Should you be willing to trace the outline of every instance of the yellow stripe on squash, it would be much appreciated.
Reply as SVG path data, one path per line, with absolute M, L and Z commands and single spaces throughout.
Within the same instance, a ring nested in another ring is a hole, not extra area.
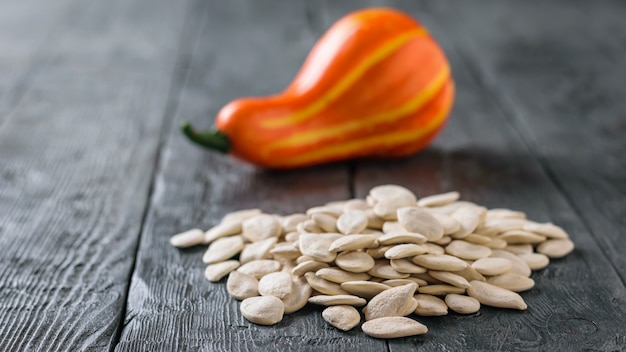
M 413 38 L 428 34 L 424 28 L 420 28 L 399 35 L 391 40 L 379 49 L 357 66 L 324 95 L 297 113 L 283 117 L 268 119 L 262 122 L 261 126 L 268 129 L 277 129 L 287 127 L 307 120 L 326 107 L 331 102 L 336 99 L 352 85 L 370 68 L 390 55 L 397 49 Z
M 359 120 L 351 120 L 345 123 L 334 126 L 328 126 L 298 133 L 268 145 L 264 148 L 263 152 L 267 154 L 277 149 L 286 148 L 297 147 L 315 143 L 323 140 L 341 137 L 342 134 L 361 129 L 371 128 L 384 123 L 393 123 L 393 121 L 411 112 L 418 110 L 432 99 L 441 89 L 446 83 L 450 76 L 450 69 L 447 65 L 440 70 L 429 85 L 415 97 L 405 104 L 393 110 L 380 113 L 376 115 Z
M 407 131 L 405 130 L 395 131 L 385 134 L 371 136 L 367 138 L 354 140 L 333 145 L 314 150 L 291 157 L 286 158 L 281 161 L 286 165 L 293 164 L 304 164 L 318 160 L 323 160 L 334 156 L 351 154 L 359 151 L 378 146 L 383 148 L 387 145 L 391 145 L 395 146 L 417 140 L 429 134 L 434 131 L 442 125 L 446 119 L 451 107 L 451 101 L 421 128 Z

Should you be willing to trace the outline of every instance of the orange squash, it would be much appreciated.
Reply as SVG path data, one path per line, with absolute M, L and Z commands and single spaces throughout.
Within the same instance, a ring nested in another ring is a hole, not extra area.
M 448 61 L 438 44 L 422 25 L 403 13 L 395 10 L 380 8 L 371 8 L 351 13 L 334 24 L 315 45 L 292 83 L 281 93 L 273 96 L 236 99 L 222 108 L 215 121 L 216 131 L 197 132 L 187 123 L 182 126 L 183 132 L 193 141 L 203 146 L 229 153 L 248 162 L 267 168 L 293 168 L 360 157 L 398 157 L 412 154 L 425 147 L 444 126 L 454 99 L 454 86 Z

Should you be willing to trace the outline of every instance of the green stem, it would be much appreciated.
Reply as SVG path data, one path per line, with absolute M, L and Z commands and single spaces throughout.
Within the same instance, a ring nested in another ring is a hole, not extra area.
M 230 143 L 227 136 L 223 133 L 216 130 L 214 130 L 203 132 L 196 131 L 189 122 L 183 122 L 181 129 L 184 134 L 193 142 L 197 144 L 206 148 L 216 150 L 223 153 L 228 153 L 230 149 Z

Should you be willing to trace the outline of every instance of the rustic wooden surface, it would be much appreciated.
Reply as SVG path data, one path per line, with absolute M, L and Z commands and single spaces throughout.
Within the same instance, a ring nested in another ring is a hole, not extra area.
M 626 27 L 624 2 L 543 1 L 332 1 L 102 0 L 84 1 L 0 0 L 0 248 L 0 350 L 237 351 L 342 351 L 425 351 L 563 350 L 626 351 L 626 140 Z M 345 334 L 325 324 L 314 306 L 287 317 L 275 327 L 254 326 L 239 315 L 238 303 L 227 296 L 224 283 L 211 284 L 203 278 L 202 247 L 178 251 L 167 243 L 171 234 L 193 227 L 209 227 L 231 210 L 254 207 L 284 215 L 332 200 L 365 196 L 371 187 L 383 183 L 399 183 L 422 195 L 458 189 L 464 198 L 492 207 L 508 207 L 525 211 L 533 219 L 558 223 L 569 232 L 577 247 L 572 254 L 533 274 L 537 287 L 522 294 L 530 309 L 522 312 L 483 308 L 479 314 L 419 319 L 430 327 L 428 335 L 387 341 L 368 338 L 358 328 Z M 440 42 L 449 56 L 457 86 L 457 100 L 449 124 L 431 147 L 416 156 L 399 160 L 340 163 L 288 172 L 262 171 L 224 156 L 197 149 L 182 138 L 177 126 L 185 119 L 207 128 L 222 104 L 244 95 L 263 95 L 279 91 L 289 83 L 312 45 L 328 26 L 349 11 L 373 4 L 400 8 L 420 19 Z

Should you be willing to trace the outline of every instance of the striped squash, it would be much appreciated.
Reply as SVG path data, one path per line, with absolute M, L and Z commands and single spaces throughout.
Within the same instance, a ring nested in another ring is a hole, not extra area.
M 349 14 L 334 24 L 315 45 L 292 83 L 281 93 L 274 96 L 238 99 L 223 107 L 216 118 L 216 131 L 197 132 L 187 123 L 182 129 L 192 141 L 204 146 L 230 153 L 239 158 L 260 166 L 270 168 L 294 168 L 360 157 L 398 157 L 412 154 L 425 147 L 443 127 L 453 103 L 454 86 L 448 61 L 438 44 L 423 26 L 405 14 L 392 9 L 372 8 Z

